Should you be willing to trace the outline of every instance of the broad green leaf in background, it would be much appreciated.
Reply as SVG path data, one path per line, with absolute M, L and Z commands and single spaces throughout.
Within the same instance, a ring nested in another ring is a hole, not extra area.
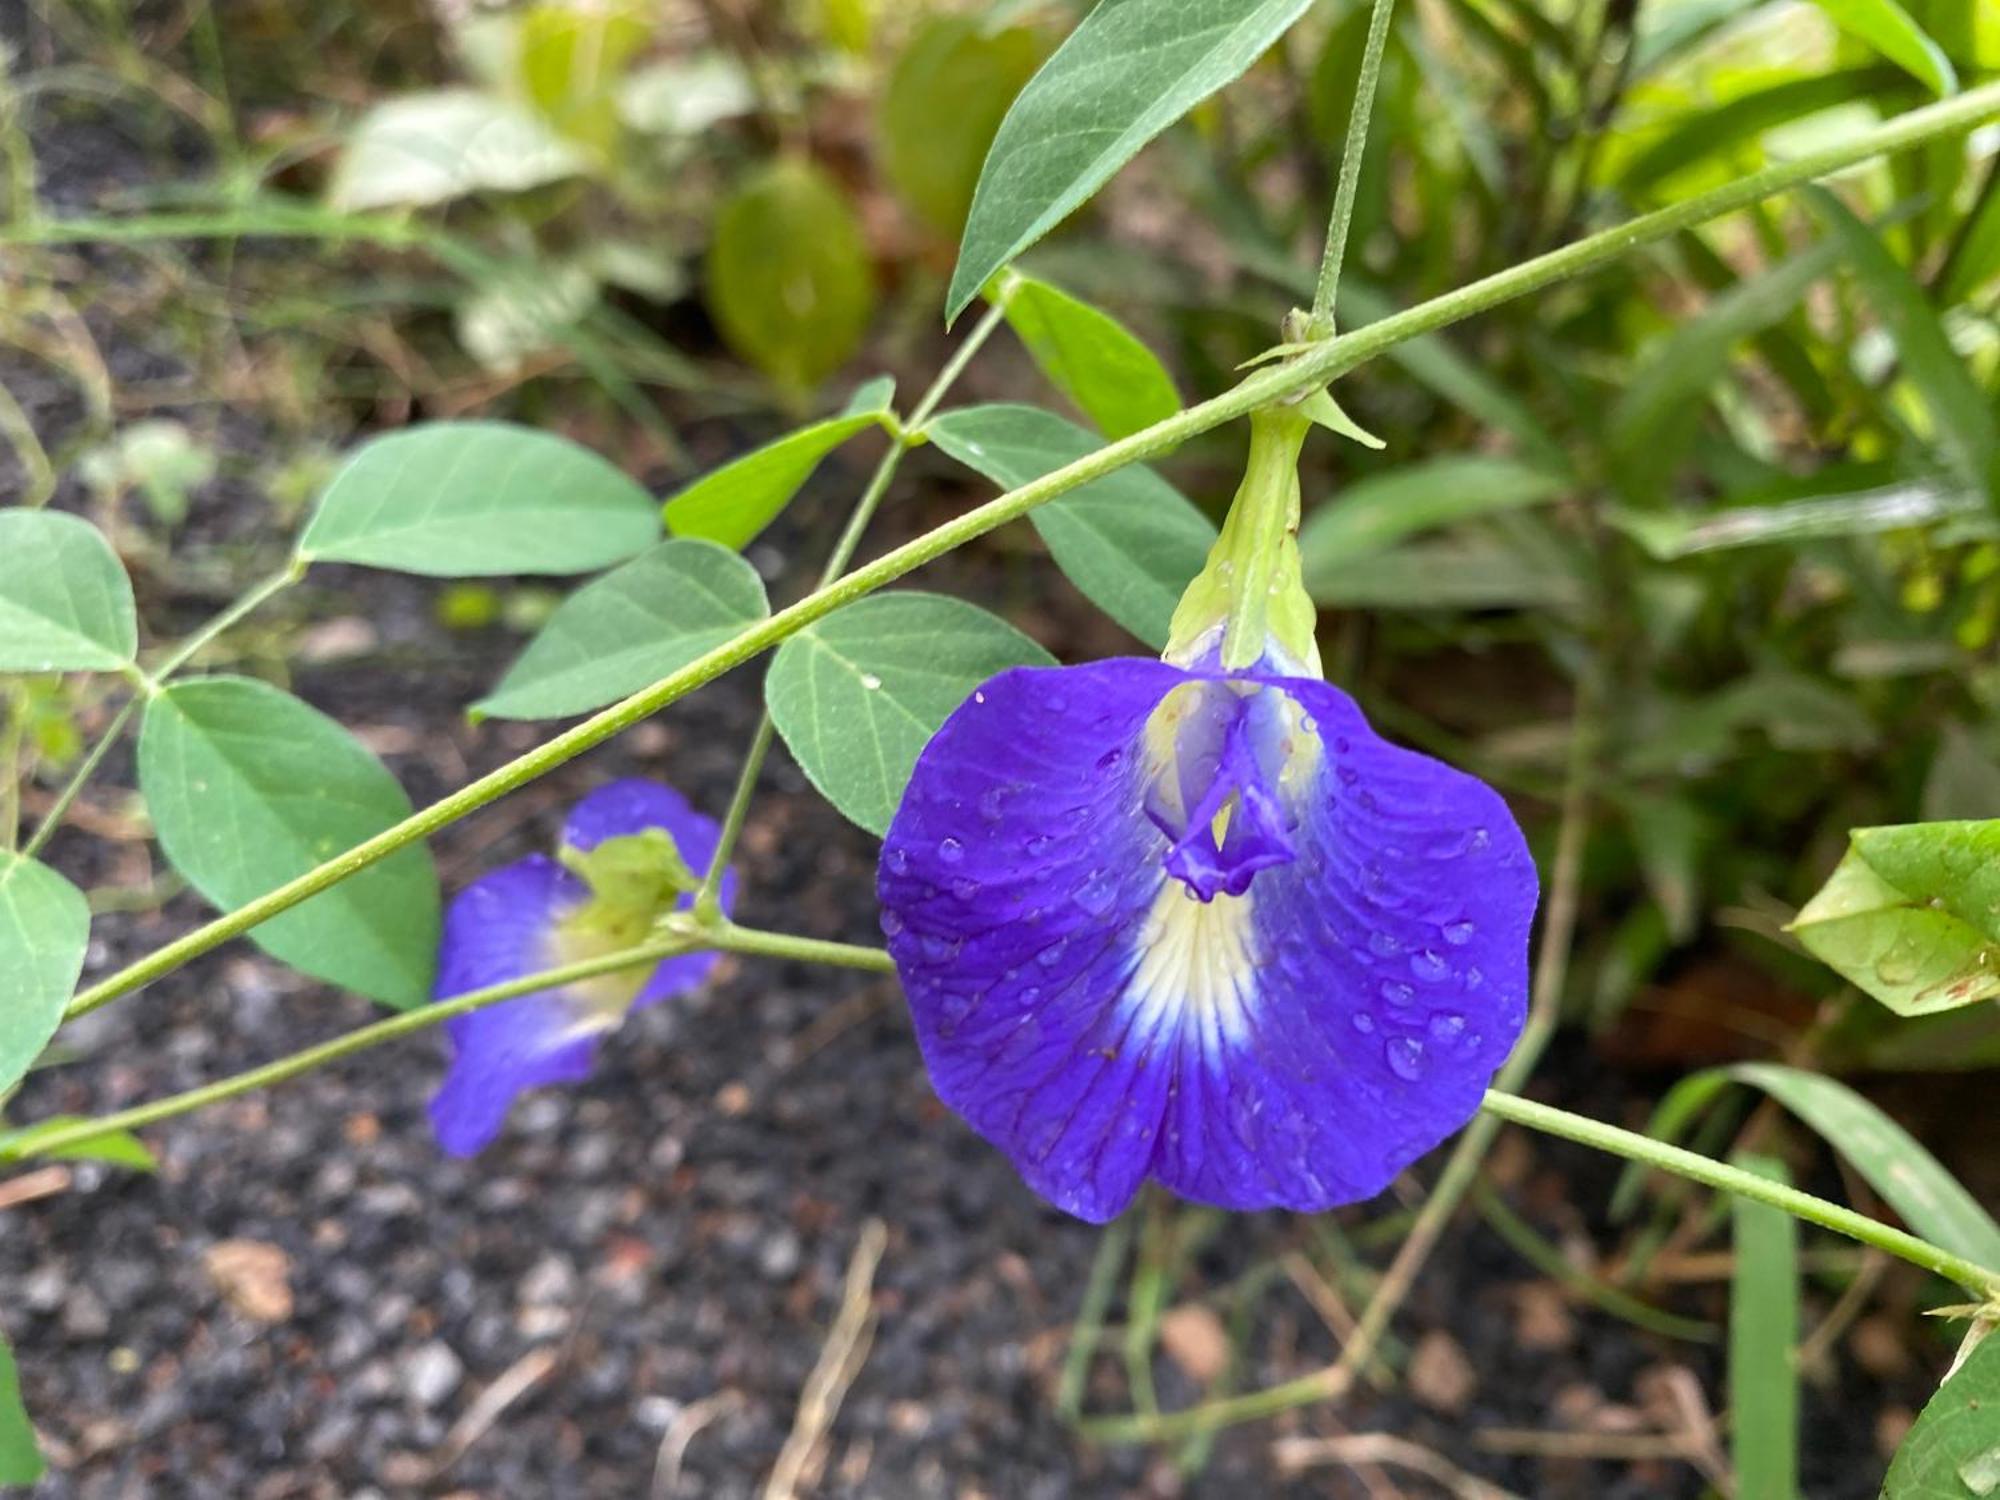
M 799 400 L 845 363 L 860 345 L 875 304 L 874 275 L 858 222 L 839 184 L 810 160 L 789 157 L 756 171 L 720 208 L 706 262 L 708 307 L 729 347 L 765 374 L 791 400 Z
M 1321 565 L 1306 561 L 1303 580 L 1312 599 L 1323 606 L 1360 609 L 1455 610 L 1534 608 L 1569 611 L 1581 606 L 1585 598 L 1584 582 L 1577 572 L 1548 551 L 1525 548 L 1489 535 L 1413 542 L 1349 562 Z
M 1171 376 L 1150 349 L 1115 318 L 1046 282 L 1023 275 L 1010 275 L 999 290 L 1007 320 L 1045 377 L 1089 417 L 1107 438 L 1119 439 L 1176 414 L 1182 404 Z
M 0 1093 L 12 1087 L 24 1075 L 56 1031 L 82 969 L 88 941 L 90 919 L 86 899 L 68 881 L 44 865 L 7 850 L 0 850 Z
M 766 528 L 796 496 L 823 458 L 850 438 L 876 425 L 886 426 L 893 386 L 877 382 L 864 387 L 843 413 L 801 428 L 700 478 L 668 500 L 662 510 L 667 529 L 676 536 L 703 538 L 740 550 Z
M 626 127 L 641 134 L 668 136 L 695 136 L 725 121 L 754 113 L 758 103 L 757 89 L 741 62 L 725 53 L 715 52 L 684 57 L 674 57 L 641 64 L 625 76 L 618 89 L 617 108 Z
M 1749 1084 L 1769 1094 L 1844 1157 L 1916 1233 L 1977 1264 L 2000 1269 L 2000 1225 L 1930 1152 L 1877 1106 L 1839 1080 L 1779 1064 L 1744 1064 L 1705 1070 L 1680 1080 L 1661 1101 L 1645 1131 L 1651 1138 L 1674 1144 L 1717 1096 L 1732 1083 Z M 1636 1202 L 1646 1169 L 1636 1165 L 1627 1169 L 1612 1199 L 1612 1217 L 1624 1218 Z
M 650 35 L 649 23 L 636 5 L 605 3 L 585 6 L 546 0 L 527 9 L 520 17 L 517 51 L 520 84 L 533 106 L 562 136 L 604 153 L 616 142 L 619 124 L 617 82 Z
M 1632 157 L 1613 184 L 1621 195 L 1636 200 L 1652 194 L 1655 188 L 1684 169 L 1697 166 L 1713 169 L 1718 162 L 1727 162 L 1743 143 L 1793 121 L 1875 97 L 1898 81 L 1895 71 L 1877 66 L 1788 78 L 1711 107 L 1692 109 L 1675 118 L 1667 130 Z
M 1151 471 L 1135 464 L 1094 481 L 1032 511 L 1030 519 L 1062 572 L 1093 603 L 1155 650 L 1165 646 L 1175 604 L 1201 567 L 1217 535 L 1213 526 L 1183 495 Z M 1017 488 L 1102 446 L 1093 434 L 1051 413 L 1023 405 L 999 404 L 960 409 L 935 418 L 924 429 L 939 449 L 1006 489 Z
M 2000 1337 L 1986 1332 L 1928 1401 L 1895 1456 L 1886 1479 L 1881 1500 L 1979 1500 L 2000 1493 Z
M 1901 825 L 1853 830 L 1848 855 L 1792 922 L 1790 929 L 1810 952 L 1899 1015 L 1921 1015 L 2000 997 L 2000 819 Z
M 1301 559 L 1308 571 L 1328 570 L 1384 551 L 1415 533 L 1497 511 L 1534 505 L 1560 497 L 1570 488 L 1565 478 L 1512 459 L 1451 455 L 1410 463 L 1367 476 L 1334 492 L 1312 509 L 1299 533 Z
M 1054 664 L 1047 652 L 1004 621 L 962 600 L 919 592 L 891 592 L 868 597 L 804 628 L 778 649 L 767 677 L 766 694 L 773 721 L 800 767 L 843 815 L 879 836 L 887 830 L 920 751 L 949 715 L 987 678 L 1011 666 Z
M 1963 221 L 1937 284 L 1940 305 L 1950 308 L 1972 296 L 1975 291 L 2000 275 L 2000 171 L 1991 168 L 1972 213 Z
M 41 1478 L 46 1468 L 33 1428 L 22 1401 L 17 1367 L 13 1351 L 4 1336 L 0 1336 L 0 1485 L 31 1485 Z
M 0 672 L 33 673 L 79 670 L 115 670 L 131 663 L 137 648 L 137 627 L 131 583 L 110 544 L 94 526 L 71 514 L 46 510 L 0 509 Z
M 474 714 L 509 719 L 553 718 L 589 711 L 624 697 L 683 666 L 769 613 L 763 585 L 754 569 L 737 554 L 706 540 L 669 540 L 574 592 L 554 613 L 488 697 L 474 705 Z
M 1814 0 L 1817 5 L 1840 30 L 1852 36 L 1923 83 L 1940 97 L 1955 92 L 1959 84 L 1949 57 L 1896 0 Z
M 578 325 L 599 302 L 598 280 L 586 266 L 575 262 L 558 265 L 537 265 L 499 273 L 472 287 L 454 310 L 455 331 L 461 347 L 487 370 L 503 374 L 517 372 L 530 357 L 564 347 Z
M 1973 735 L 1958 723 L 1945 723 L 1924 785 L 1921 801 L 1921 817 L 1926 821 L 1977 820 L 2000 817 L 2000 761 L 1996 761 Z
M 448 89 L 405 95 L 374 106 L 349 134 L 332 177 L 328 196 L 333 207 L 352 211 L 439 204 L 475 191 L 518 192 L 572 175 L 584 167 L 585 157 L 533 111 L 495 94 L 472 89 Z
M 1606 518 L 1658 560 L 1669 561 L 1710 552 L 1870 535 L 1928 525 L 1947 518 L 1982 514 L 1987 508 L 1983 500 L 1965 490 L 1924 480 L 1859 492 L 1707 512 L 1610 510 Z
M 947 300 L 947 321 L 955 319 L 993 275 L 1082 204 L 1146 144 L 1210 95 L 1246 71 L 1308 8 L 1311 0 L 1101 0 L 1019 95 L 1000 127 L 979 179 Z
M 1783 1210 L 1739 1196 L 1731 1198 L 1735 1258 L 1731 1291 L 1728 1371 L 1731 1443 L 1738 1493 L 1764 1500 L 1796 1500 L 1798 1487 L 1799 1393 L 1794 1357 L 1800 1319 L 1797 1221 Z M 1783 1164 L 1774 1159 L 1740 1153 L 1732 1159 L 1735 1165 L 1786 1185 L 1791 1179 Z
M 298 546 L 301 559 L 358 563 L 431 576 L 462 577 L 516 574 L 567 574 L 596 570 L 634 555 L 660 539 L 658 505 L 643 488 L 592 451 L 561 437 L 504 422 L 433 422 L 375 439 L 353 453 L 328 484 Z
M 165 855 L 199 892 L 225 911 L 247 903 L 410 816 L 411 802 L 377 759 L 334 720 L 264 682 L 221 676 L 178 681 L 148 700 L 138 750 L 139 783 Z M 251 940 L 298 970 L 400 1008 L 428 1001 L 439 925 L 439 887 L 426 849 L 405 848 L 250 932 Z
M 892 66 L 883 87 L 876 122 L 884 172 L 896 191 L 931 229 L 954 240 L 964 226 L 982 164 L 1008 108 L 1041 62 L 1043 47 L 1035 33 L 1025 28 L 994 29 L 971 16 L 940 14 L 922 19 Z
M 1936 429 L 1934 439 L 1959 477 L 2000 506 L 2000 420 L 1991 397 L 1982 390 L 1969 367 L 1953 347 L 1935 309 L 1910 272 L 1895 259 L 1878 235 L 1831 193 L 1815 185 L 1803 190 L 1808 201 L 1841 245 L 1867 299 L 1894 342 L 1903 372 L 1922 398 Z

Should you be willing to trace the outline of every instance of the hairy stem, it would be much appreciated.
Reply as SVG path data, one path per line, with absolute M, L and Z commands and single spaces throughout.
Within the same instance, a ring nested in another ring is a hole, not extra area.
M 1258 371 L 1225 393 L 1108 445 L 957 517 L 759 622 L 675 672 L 357 846 L 257 899 L 198 928 L 75 996 L 67 1014 L 83 1014 L 128 993 L 575 758 L 841 607 L 1080 486 L 1129 465 L 1165 454 L 1198 434 L 1325 383 L 1406 340 L 1430 332 L 1616 259 L 1634 248 L 1875 156 L 1969 128 L 2000 113 L 2000 81 L 1912 111 L 1831 147 L 1821 148 L 1507 269 L 1341 336 L 1308 346 L 1287 362 Z
M 1341 164 L 1308 330 L 1309 337 L 1324 339 L 1334 332 L 1336 298 L 1365 149 L 1372 122 L 1373 104 L 1395 0 L 1374 0 L 1346 131 Z

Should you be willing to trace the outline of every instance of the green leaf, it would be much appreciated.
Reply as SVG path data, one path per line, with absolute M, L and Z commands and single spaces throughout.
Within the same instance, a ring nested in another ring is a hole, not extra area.
M 2000 277 L 2000 169 L 1989 167 L 1989 174 L 1972 211 L 1960 228 L 1938 283 L 1938 301 L 1948 309 L 1968 299 L 1995 277 Z
M 517 52 L 521 87 L 537 110 L 561 134 L 602 154 L 616 142 L 620 123 L 616 87 L 627 66 L 650 37 L 650 24 L 634 7 L 617 4 L 582 6 L 564 3 L 540 3 L 521 14 Z
M 1303 580 L 1314 602 L 1328 607 L 1427 610 L 1465 610 L 1538 608 L 1570 612 L 1583 604 L 1586 590 L 1578 573 L 1549 551 L 1520 547 L 1497 537 L 1472 536 L 1410 543 L 1356 560 L 1326 564 L 1307 563 Z
M 579 589 L 556 610 L 488 697 L 473 706 L 475 715 L 512 719 L 555 718 L 588 711 L 616 701 L 682 667 L 769 613 L 764 588 L 754 569 L 737 554 L 706 540 L 670 540 Z
M 448 89 L 404 95 L 373 107 L 348 136 L 328 189 L 332 207 L 352 211 L 437 204 L 477 191 L 519 192 L 575 174 L 585 166 L 585 157 L 532 111 L 496 94 L 470 89 Z
M 617 108 L 625 127 L 643 134 L 667 136 L 696 136 L 728 120 L 755 113 L 758 105 L 757 89 L 740 60 L 720 51 L 690 56 L 667 58 L 640 65 L 624 77 L 618 90 Z
M 1777 1064 L 1745 1064 L 1704 1070 L 1679 1081 L 1663 1099 L 1646 1127 L 1647 1136 L 1670 1144 L 1679 1140 L 1699 1114 L 1731 1083 L 1749 1084 L 1766 1092 L 1839 1152 L 1918 1234 L 1975 1263 L 2000 1268 L 2000 1227 L 1948 1170 L 1910 1134 L 1870 1101 L 1836 1079 Z M 1624 1219 L 1636 1203 L 1645 1169 L 1635 1166 L 1626 1170 L 1612 1199 L 1613 1219 Z
M 777 650 L 767 678 L 766 695 L 773 721 L 802 770 L 847 818 L 878 835 L 885 833 L 922 748 L 952 712 L 986 679 L 1012 666 L 1054 664 L 1047 652 L 1004 621 L 964 601 L 925 593 L 895 592 L 868 597 L 804 628 Z
M 1789 928 L 1809 951 L 1899 1015 L 1921 1015 L 2000 997 L 2000 820 L 1900 825 L 1854 830 L 1846 857 L 1818 893 L 1800 911 Z
M 1980 514 L 1987 510 L 1982 500 L 1964 490 L 1922 480 L 1883 488 L 1765 505 L 1744 506 L 1705 513 L 1611 510 L 1606 518 L 1658 560 L 1669 561 L 1710 552 L 1863 536 L 1928 525 L 1947 518 Z
M 2000 1227 L 1948 1170 L 1912 1136 L 1874 1104 L 1838 1080 L 1779 1064 L 1742 1064 L 1726 1070 L 1730 1078 L 1763 1089 L 1848 1160 L 1918 1235 L 1979 1264 L 2000 1269 Z
M 930 228 L 954 240 L 963 228 L 983 162 L 1008 109 L 1042 60 L 1043 46 L 1035 34 L 1026 28 L 990 29 L 984 21 L 961 15 L 933 15 L 922 20 L 893 64 L 884 84 L 876 119 L 884 172 L 893 188 Z
M 86 899 L 69 882 L 48 867 L 11 851 L 0 850 L 0 1092 L 12 1087 L 26 1073 L 55 1032 L 81 972 L 88 941 L 90 918 Z
M 1814 185 L 1805 189 L 1806 198 L 1842 246 L 1860 284 L 1900 355 L 1902 370 L 1924 400 L 1937 430 L 1935 439 L 1958 476 L 2000 505 L 2000 426 L 1992 403 L 1950 341 L 1935 309 L 1909 271 L 1898 262 L 1877 235 L 1832 194 Z
M 667 501 L 662 512 L 668 530 L 676 536 L 702 538 L 739 550 L 761 533 L 793 500 L 824 457 L 856 434 L 886 422 L 886 391 L 882 402 L 870 408 L 819 421 L 789 434 L 700 478 Z
M 79 670 L 115 670 L 132 662 L 137 646 L 137 627 L 131 583 L 111 546 L 94 526 L 70 514 L 46 510 L 0 509 L 0 672 L 40 673 Z
M 1874 97 L 1896 78 L 1890 70 L 1877 66 L 1791 78 L 1738 96 L 1713 107 L 1690 110 L 1630 160 L 1616 181 L 1617 190 L 1626 198 L 1639 199 L 1672 176 L 1691 166 L 1724 164 L 1744 142 L 1792 121 Z
M 1041 280 L 1016 274 L 999 290 L 1007 320 L 1047 379 L 1083 411 L 1106 437 L 1116 440 L 1172 416 L 1180 410 L 1180 398 L 1170 374 L 1146 345 L 1109 314 Z
M 1308 8 L 1311 0 L 1102 0 L 1020 93 L 999 129 L 980 176 L 947 300 L 947 321 L 955 319 L 993 275 L 1082 204 L 1146 144 L 1210 95 L 1246 71 Z
M 1922 790 L 1921 811 L 1924 821 L 1974 820 L 2000 816 L 2000 765 L 1962 725 L 1946 723 Z
M 1899 1449 L 1889 1469 L 1881 1500 L 1974 1500 L 2000 1493 L 2000 1338 L 1985 1330 L 1927 1403 Z
M 210 677 L 174 683 L 148 701 L 138 748 L 139 781 L 166 857 L 204 896 L 225 911 L 243 905 L 409 817 L 412 806 L 400 786 L 376 758 L 335 721 L 268 684 L 244 678 Z M 439 928 L 438 882 L 425 849 L 402 850 L 249 932 L 253 942 L 303 972 L 403 1009 L 428 1001 Z
M 1362 478 L 1335 493 L 1310 513 L 1298 536 L 1301 556 L 1309 575 L 1385 551 L 1415 533 L 1489 513 L 1543 503 L 1564 495 L 1570 486 L 1563 477 L 1514 460 L 1456 454 L 1404 465 Z
M 0 1485 L 32 1485 L 43 1476 L 46 1466 L 34 1431 L 21 1397 L 19 1376 L 13 1351 L 4 1336 L 0 1336 Z
M 1856 38 L 1886 59 L 1893 62 L 1942 97 L 1957 91 L 1957 73 L 1943 50 L 1895 0 L 1816 0 L 1818 6 L 1840 30 Z
M 1799 1391 L 1793 1353 L 1799 1336 L 1800 1308 L 1797 1221 L 1783 1210 L 1732 1194 L 1731 1203 L 1735 1255 L 1730 1304 L 1729 1375 L 1732 1451 L 1739 1494 L 1765 1500 L 1796 1500 L 1798 1485 Z M 1790 1183 L 1782 1162 L 1739 1152 L 1733 1164 L 1780 1183 Z
M 330 482 L 298 545 L 301 559 L 349 562 L 438 577 L 579 573 L 599 569 L 634 555 L 660 539 L 657 505 L 644 489 L 596 454 L 562 437 L 498 422 L 433 422 L 375 439 L 352 454 Z
M 114 1128 L 44 1153 L 49 1159 L 93 1161 L 150 1173 L 157 1171 L 158 1162 L 151 1150 L 130 1131 Z M 0 1132 L 0 1163 L 18 1161 L 36 1153 L 37 1139 L 59 1131 L 65 1132 L 88 1121 L 82 1116 L 60 1115 L 39 1120 L 29 1126 Z
M 802 158 L 786 158 L 760 170 L 731 195 L 719 212 L 706 262 L 708 306 L 726 343 L 791 398 L 797 400 L 841 367 L 858 348 L 875 306 L 874 278 L 859 224 L 840 186 L 821 168 Z
M 1217 535 L 1213 526 L 1193 504 L 1150 470 L 1135 464 L 1091 482 L 1031 512 L 1031 521 L 1060 569 L 1085 596 L 1154 650 L 1165 646 L 1175 605 L 1202 565 Z M 1029 406 L 998 404 L 956 410 L 933 419 L 924 430 L 941 450 L 1006 489 L 1017 488 L 1102 446 L 1093 434 L 1050 413 Z

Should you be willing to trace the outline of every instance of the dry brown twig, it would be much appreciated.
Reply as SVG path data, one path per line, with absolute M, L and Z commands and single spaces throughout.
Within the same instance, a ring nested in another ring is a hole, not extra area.
M 887 1230 L 881 1219 L 870 1219 L 864 1224 L 847 1270 L 840 1307 L 817 1362 L 802 1391 L 793 1425 L 763 1492 L 764 1500 L 794 1500 L 802 1484 L 811 1484 L 824 1458 L 825 1441 L 841 1403 L 866 1358 L 874 1331 L 873 1279 L 886 1244 Z

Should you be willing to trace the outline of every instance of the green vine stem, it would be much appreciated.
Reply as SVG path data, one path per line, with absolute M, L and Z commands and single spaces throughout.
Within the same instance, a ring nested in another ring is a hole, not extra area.
M 647 964 L 691 951 L 711 949 L 882 972 L 894 972 L 889 955 L 881 950 L 723 924 L 716 927 L 670 917 L 657 939 L 593 959 L 549 969 L 391 1016 L 253 1069 L 154 1101 L 99 1117 L 43 1127 L 26 1126 L 10 1140 L 0 1136 L 0 1162 L 62 1155 L 110 1132 L 136 1129 L 279 1084 L 318 1068 L 508 999 Z
M 1970 128 L 2000 114 L 2000 81 L 1912 111 L 1832 146 L 1820 148 L 1510 268 L 1346 334 L 1306 347 L 1291 360 L 1254 373 L 1229 391 L 1110 444 L 959 516 L 768 617 L 686 666 L 335 858 L 170 943 L 75 996 L 67 1010 L 70 1017 L 90 1012 L 172 970 L 560 766 L 843 606 L 1094 479 L 1171 451 L 1189 438 L 1325 383 L 1399 344 L 1616 259 L 1631 249 L 1876 156 Z
M 1395 0 L 1374 0 L 1346 131 L 1339 175 L 1307 333 L 1310 338 L 1324 339 L 1334 332 L 1336 299 L 1366 145 L 1372 123 L 1373 105 Z
M 858 500 L 822 570 L 817 586 L 823 589 L 844 574 L 909 449 L 922 441 L 918 432 L 1004 317 L 1011 284 L 968 333 L 891 441 Z M 767 708 L 760 715 L 758 726 L 744 760 L 714 853 L 696 895 L 695 910 L 712 919 L 719 914 L 719 886 L 742 830 L 759 776 L 773 742 L 774 724 Z

